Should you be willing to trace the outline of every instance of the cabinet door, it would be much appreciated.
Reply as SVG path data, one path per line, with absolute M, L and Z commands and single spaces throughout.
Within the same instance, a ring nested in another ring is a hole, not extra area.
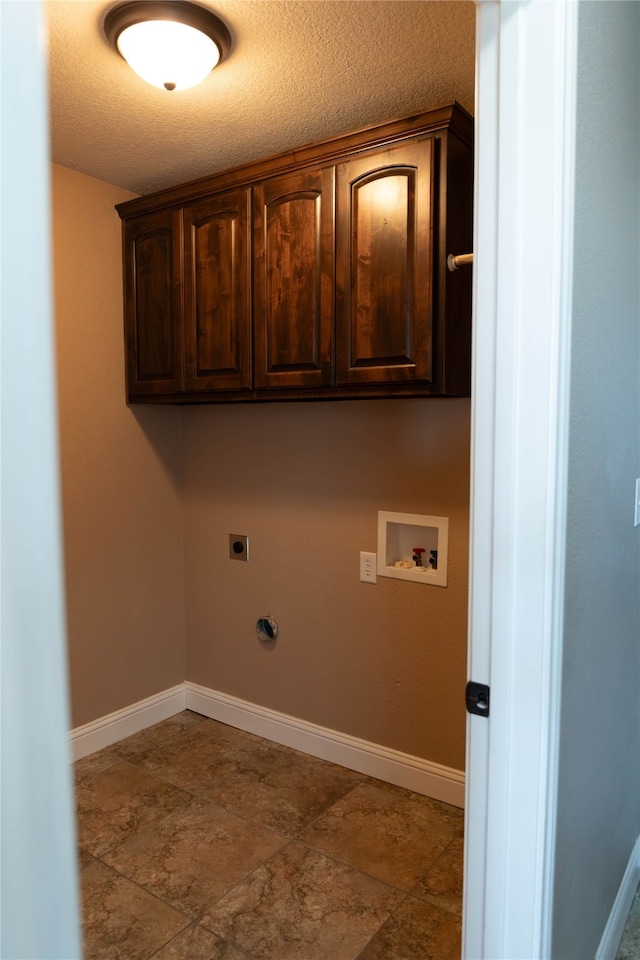
M 185 383 L 188 392 L 207 391 L 244 390 L 251 388 L 251 342 L 249 247 L 250 190 L 246 188 L 219 195 L 184 208 L 185 308 Z
M 415 140 L 388 148 L 361 152 L 337 166 L 337 230 L 336 243 L 337 283 L 336 329 L 337 384 L 367 384 L 432 380 L 434 189 L 434 139 Z
M 125 333 L 127 394 L 129 399 L 158 395 L 175 395 L 183 390 L 182 316 L 181 295 L 181 212 L 163 211 L 158 213 L 143 215 L 125 223 L 124 233 L 125 251 Z
M 334 182 L 332 168 L 317 167 L 265 181 L 254 188 L 254 302 L 255 388 L 319 387 L 332 384 L 332 348 L 334 321 Z

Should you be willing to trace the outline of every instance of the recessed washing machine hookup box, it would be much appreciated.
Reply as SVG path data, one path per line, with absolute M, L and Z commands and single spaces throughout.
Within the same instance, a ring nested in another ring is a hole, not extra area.
M 449 518 L 382 511 L 378 511 L 377 575 L 381 576 L 446 587 L 447 583 Z

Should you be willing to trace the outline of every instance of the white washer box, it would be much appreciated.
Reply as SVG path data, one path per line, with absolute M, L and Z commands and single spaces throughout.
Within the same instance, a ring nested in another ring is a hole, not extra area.
M 448 536 L 449 518 L 383 511 L 378 511 L 377 575 L 446 587 L 447 583 L 448 549 Z M 424 566 L 398 567 L 394 565 L 398 561 L 411 561 L 416 547 L 424 548 L 423 559 Z M 437 565 L 435 569 L 429 565 L 430 551 L 437 551 Z

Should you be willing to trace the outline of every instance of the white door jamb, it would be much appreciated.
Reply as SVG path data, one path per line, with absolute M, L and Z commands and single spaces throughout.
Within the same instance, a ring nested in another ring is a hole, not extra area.
M 469 679 L 491 685 L 490 718 L 468 716 L 467 807 L 463 956 L 474 960 L 549 957 L 551 932 L 562 639 L 571 314 L 577 3 L 482 0 L 478 3 L 474 273 L 474 373 L 469 640 Z

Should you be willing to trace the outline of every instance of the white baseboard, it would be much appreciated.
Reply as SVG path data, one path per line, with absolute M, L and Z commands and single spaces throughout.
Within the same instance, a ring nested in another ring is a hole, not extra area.
M 78 760 L 172 716 L 186 709 L 185 685 L 183 683 L 71 731 L 70 736 L 73 760 Z
M 464 807 L 464 772 L 440 765 L 333 730 L 316 725 L 186 681 L 186 707 L 205 716 L 317 757 L 444 802 L 460 807 Z
M 617 953 L 628 916 L 640 879 L 640 836 L 636 841 L 632 851 L 605 929 L 595 956 L 595 960 L 614 960 Z
M 459 807 L 464 807 L 464 772 L 450 768 L 293 717 L 193 683 L 186 682 L 73 730 L 70 734 L 73 759 L 78 760 L 187 709 L 243 730 L 370 776 Z

